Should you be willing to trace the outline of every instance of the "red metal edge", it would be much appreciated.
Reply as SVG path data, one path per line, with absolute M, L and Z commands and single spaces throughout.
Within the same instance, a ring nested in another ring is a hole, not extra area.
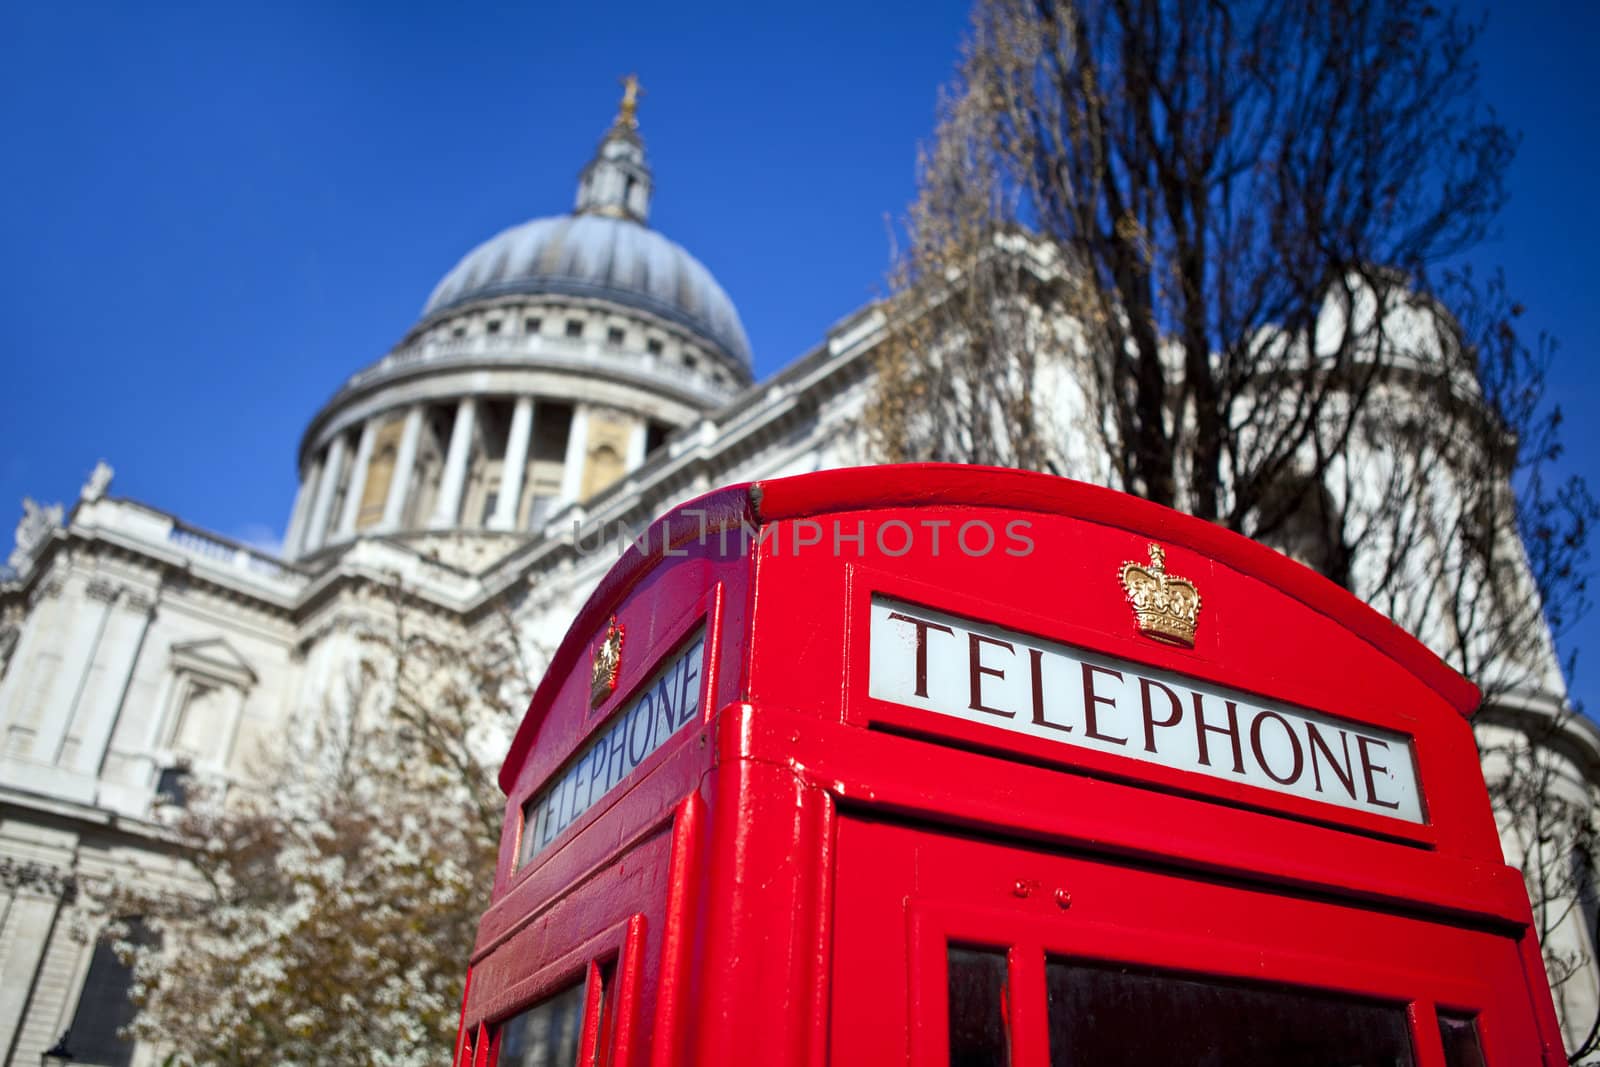
M 818 790 L 813 804 L 808 805 L 802 814 L 807 821 L 806 835 L 818 844 L 817 862 L 812 867 L 804 890 L 811 894 L 815 923 L 810 931 L 813 941 L 813 952 L 809 967 L 804 969 L 798 989 L 810 985 L 811 1026 L 807 1034 L 810 1043 L 810 1055 L 806 1061 L 807 1067 L 827 1067 L 829 1056 L 831 974 L 833 967 L 833 919 L 835 907 L 835 877 L 837 869 L 837 807 L 834 797 L 826 791 Z
M 455 1052 L 452 1062 L 458 1067 L 467 1067 L 468 1062 L 467 1055 L 470 1051 L 471 1035 L 466 1026 L 467 999 L 471 989 L 473 968 L 469 964 L 465 978 L 458 1024 Z
M 646 920 L 643 914 L 636 913 L 627 920 L 625 936 L 619 952 L 615 971 L 617 1019 L 613 1045 L 611 1049 L 611 1063 L 628 1064 L 633 1062 L 644 966 Z
M 1259 831 L 1262 811 L 1187 794 L 1152 791 L 1146 784 L 1071 774 L 987 754 L 979 759 L 1002 762 L 1004 776 L 989 771 L 972 776 L 974 754 L 953 746 L 925 746 L 928 752 L 907 751 L 916 742 L 885 733 L 871 749 L 851 739 L 861 731 L 767 708 L 753 722 L 742 704 L 723 713 L 747 721 L 723 724 L 722 731 L 743 741 L 737 758 L 770 764 L 789 759 L 809 783 L 884 819 L 987 840 L 1012 839 L 1057 852 L 1101 856 L 1113 862 L 1188 872 L 1199 878 L 1269 883 L 1302 896 L 1336 896 L 1390 910 L 1425 909 L 1446 920 L 1520 928 L 1529 923 L 1522 877 L 1496 854 L 1492 862 L 1395 844 L 1339 825 L 1299 822 L 1294 849 Z M 882 766 L 917 767 L 919 776 L 903 774 L 889 781 L 880 774 Z M 1108 831 L 1101 820 L 1104 812 L 1118 812 L 1120 830 Z
M 601 1013 L 603 1000 L 610 991 L 603 989 L 602 973 L 597 961 L 590 959 L 585 976 L 585 1001 L 579 1038 L 579 1051 L 578 1064 L 594 1064 L 599 1051 L 601 1035 Z
M 692 967 L 691 957 L 694 909 L 697 902 L 695 874 L 701 861 L 705 801 L 696 790 L 688 794 L 677 807 L 673 824 L 655 1022 L 649 1061 L 652 1067 L 672 1067 L 682 1061 L 685 1022 L 689 1013 L 688 988 Z
M 464 1015 L 480 1027 L 492 1027 L 496 1036 L 505 1021 L 572 985 L 575 980 L 587 980 L 591 962 L 613 958 L 618 961 L 619 988 L 626 977 L 623 973 L 624 964 L 640 958 L 628 948 L 628 939 L 643 937 L 645 917 L 640 913 L 633 913 L 567 949 L 551 956 L 546 963 L 507 986 L 481 994 L 468 1002 Z
M 521 767 L 534 740 L 542 715 L 536 713 L 552 704 L 565 678 L 585 659 L 592 631 L 662 559 L 665 548 L 683 545 L 710 532 L 736 528 L 752 520 L 749 484 L 741 484 L 713 491 L 679 505 L 652 523 L 642 539 L 646 551 L 640 552 L 638 542 L 631 544 L 602 580 L 579 611 L 547 667 L 510 746 L 497 780 L 502 792 L 509 795 L 516 771 Z
M 830 513 L 900 506 L 976 506 L 1065 515 L 1180 542 L 1243 573 L 1258 577 L 1354 632 L 1418 678 L 1464 716 L 1476 710 L 1482 699 L 1478 689 L 1397 624 L 1312 570 L 1235 532 L 1125 493 L 1064 478 L 1014 469 L 947 464 L 913 464 L 849 468 L 753 483 L 747 488 L 759 523 Z

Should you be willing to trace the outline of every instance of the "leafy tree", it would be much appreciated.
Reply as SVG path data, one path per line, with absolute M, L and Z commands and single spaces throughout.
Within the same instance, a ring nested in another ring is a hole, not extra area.
M 135 962 L 136 1035 L 170 1051 L 179 1064 L 432 1064 L 449 1047 L 457 1022 L 468 955 L 492 885 L 503 807 L 488 754 L 502 752 L 531 686 L 507 617 L 485 623 L 476 634 L 454 629 L 411 602 L 397 585 L 369 611 L 349 698 L 308 717 L 280 760 L 262 776 L 262 785 L 227 795 L 204 792 L 172 822 L 199 879 L 194 893 L 113 891 L 104 903 L 118 915 L 140 915 L 159 943 L 121 946 Z

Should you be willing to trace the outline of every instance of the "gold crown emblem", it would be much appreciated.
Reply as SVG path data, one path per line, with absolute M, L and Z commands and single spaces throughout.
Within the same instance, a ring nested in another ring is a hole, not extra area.
M 603 640 L 594 653 L 591 687 L 591 707 L 599 707 L 616 689 L 620 669 L 623 629 L 614 617 L 609 624 Z
M 1166 573 L 1165 552 L 1159 544 L 1149 543 L 1149 566 L 1129 560 L 1120 567 L 1120 579 L 1128 601 L 1134 611 L 1139 632 L 1156 640 L 1186 646 L 1193 646 L 1201 598 L 1192 581 Z

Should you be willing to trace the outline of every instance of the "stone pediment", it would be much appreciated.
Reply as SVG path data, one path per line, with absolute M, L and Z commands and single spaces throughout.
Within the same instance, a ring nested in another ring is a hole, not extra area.
M 245 658 L 224 638 L 216 637 L 176 643 L 170 648 L 173 668 L 190 671 L 243 687 L 253 686 L 257 680 L 257 673 Z

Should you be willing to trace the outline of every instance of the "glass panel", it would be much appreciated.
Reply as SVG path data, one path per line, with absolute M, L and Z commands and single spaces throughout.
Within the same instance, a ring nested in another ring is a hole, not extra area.
M 1009 1067 L 1006 1001 L 1007 961 L 1004 951 L 971 949 L 951 946 L 948 953 L 950 1067 Z
M 159 800 L 181 808 L 186 806 L 190 773 L 185 767 L 173 766 L 164 768 L 160 771 L 156 787 L 156 795 Z
M 1447 1067 L 1486 1067 L 1474 1016 L 1440 1011 L 1438 1015 L 1439 1030 Z
M 577 1060 L 584 1005 L 584 986 L 581 982 L 537 1004 L 502 1024 L 500 1032 L 500 1051 L 497 1061 L 499 1067 L 574 1067 Z
M 1414 1067 L 1406 1008 L 1302 990 L 1277 988 L 1049 959 L 1046 970 L 1052 1067 Z

